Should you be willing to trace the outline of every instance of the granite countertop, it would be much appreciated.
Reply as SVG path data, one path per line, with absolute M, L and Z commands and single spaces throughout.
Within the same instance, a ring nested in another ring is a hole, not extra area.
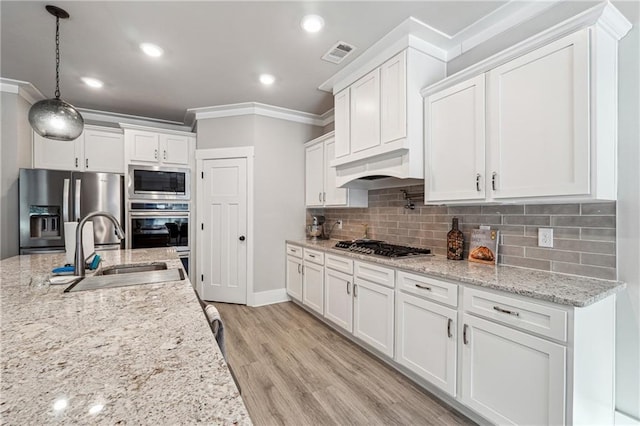
M 219 349 L 189 280 L 106 289 L 63 293 L 67 285 L 50 285 L 45 282 L 52 268 L 64 264 L 65 253 L 16 256 L 0 261 L 0 360 L 1 364 L 0 423 L 5 424 L 190 424 L 200 422 L 211 424 L 252 424 L 246 409 Z M 118 264 L 164 261 L 171 268 L 183 267 L 173 248 L 161 248 L 99 252 L 104 260 L 101 267 Z
M 288 243 L 320 250 L 330 253 L 417 273 L 503 291 L 550 302 L 578 307 L 587 306 L 625 288 L 627 284 L 620 282 L 603 280 L 501 265 L 493 266 L 469 262 L 465 260 L 459 261 L 447 260 L 445 256 L 423 256 L 401 259 L 394 259 L 355 253 L 335 248 L 336 240 L 321 240 L 317 241 L 307 240 L 287 240 Z

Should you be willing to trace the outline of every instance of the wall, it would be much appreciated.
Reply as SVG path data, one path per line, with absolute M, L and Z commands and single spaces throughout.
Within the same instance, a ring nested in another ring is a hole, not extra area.
M 361 238 L 363 234 L 363 223 L 368 224 L 370 237 L 400 244 L 431 248 L 435 254 L 446 255 L 446 234 L 451 228 L 452 217 L 457 217 L 465 237 L 465 257 L 467 256 L 471 230 L 485 224 L 500 230 L 499 264 L 509 265 L 607 279 L 615 279 L 615 203 L 536 205 L 432 206 L 423 206 L 422 185 L 404 188 L 384 189 L 369 192 L 369 207 L 358 209 L 341 209 L 309 210 L 308 221 L 314 213 L 326 215 L 327 223 L 332 224 L 339 219 L 343 219 L 343 230 L 333 230 L 332 238 L 339 239 Z M 554 248 L 538 248 L 537 243 L 537 231 L 538 227 L 551 227 L 554 231 Z M 408 209 L 400 189 L 405 189 L 410 194 L 421 194 L 412 199 L 416 209 Z
M 254 259 L 254 293 L 284 288 L 285 280 L 285 255 L 282 243 L 283 239 L 304 239 L 304 220 L 305 215 L 304 202 L 304 143 L 319 136 L 322 132 L 321 127 L 255 115 L 198 120 L 197 149 L 205 149 L 254 145 L 254 228 L 255 232 Z
M 19 222 L 19 195 L 18 182 L 19 168 L 24 167 L 31 167 L 31 130 L 27 119 L 30 104 L 16 93 L 2 92 L 0 102 L 1 109 L 0 158 L 0 260 L 19 254 L 19 230 L 17 226 Z
M 619 411 L 640 420 L 640 234 L 640 126 L 639 122 L 640 112 L 640 32 L 638 19 L 636 19 L 632 30 L 619 44 L 619 139 L 618 218 L 618 263 L 619 279 L 627 283 L 627 290 L 618 296 L 617 310 L 616 349 L 617 374 L 616 379 L 616 406 Z M 636 1 L 636 18 L 639 6 Z

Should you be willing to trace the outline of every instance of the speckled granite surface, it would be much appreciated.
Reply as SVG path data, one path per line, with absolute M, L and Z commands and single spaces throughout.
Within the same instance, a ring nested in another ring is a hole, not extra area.
M 472 263 L 465 261 L 451 261 L 442 256 L 424 256 L 405 259 L 391 259 L 377 256 L 358 254 L 335 248 L 335 240 L 314 241 L 306 240 L 302 241 L 286 241 L 292 244 L 322 250 L 327 252 L 373 263 L 390 266 L 399 269 L 451 280 L 521 295 L 560 304 L 580 307 L 587 306 L 625 288 L 626 284 L 619 282 L 594 279 L 522 268 L 503 266 L 495 266 Z
M 0 303 L 1 321 L 0 360 L 2 367 L 0 402 L 0 424 L 194 424 L 252 424 L 247 411 L 212 334 L 189 280 L 69 293 L 62 293 L 66 285 L 52 286 L 43 283 L 52 267 L 63 265 L 65 254 L 18 256 L 0 261 Z M 104 259 L 102 267 L 117 264 L 165 261 L 169 267 L 182 267 L 172 248 L 100 252 Z

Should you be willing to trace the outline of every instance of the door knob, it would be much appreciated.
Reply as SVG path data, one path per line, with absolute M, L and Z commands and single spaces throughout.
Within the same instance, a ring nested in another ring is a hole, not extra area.
M 245 240 L 245 236 L 240 236 L 239 239 L 240 241 L 244 241 Z

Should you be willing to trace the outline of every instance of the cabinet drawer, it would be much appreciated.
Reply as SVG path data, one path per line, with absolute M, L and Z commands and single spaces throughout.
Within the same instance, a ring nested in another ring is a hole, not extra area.
M 302 253 L 303 251 L 302 247 L 297 246 L 289 244 L 286 244 L 286 250 L 287 254 L 295 257 L 302 258 Z
M 565 342 L 567 341 L 567 312 L 561 309 L 525 301 L 509 297 L 469 288 L 465 288 L 463 302 L 465 311 L 480 316 L 491 319 L 497 322 L 509 325 L 519 329 L 531 332 L 554 339 Z
M 346 258 L 329 254 L 327 254 L 325 260 L 325 266 L 328 268 L 345 273 L 345 274 L 353 275 L 353 260 Z
M 303 252 L 303 256 L 304 260 L 321 265 L 325 264 L 324 263 L 324 254 L 323 252 L 310 249 L 304 248 Z
M 357 261 L 354 263 L 355 277 L 361 279 L 388 287 L 393 288 L 395 287 L 394 270 L 389 268 Z
M 440 302 L 453 307 L 457 307 L 458 303 L 457 291 L 458 285 L 442 281 L 432 278 L 418 275 L 401 271 L 398 271 L 397 278 L 398 288 L 406 292 L 425 298 Z

